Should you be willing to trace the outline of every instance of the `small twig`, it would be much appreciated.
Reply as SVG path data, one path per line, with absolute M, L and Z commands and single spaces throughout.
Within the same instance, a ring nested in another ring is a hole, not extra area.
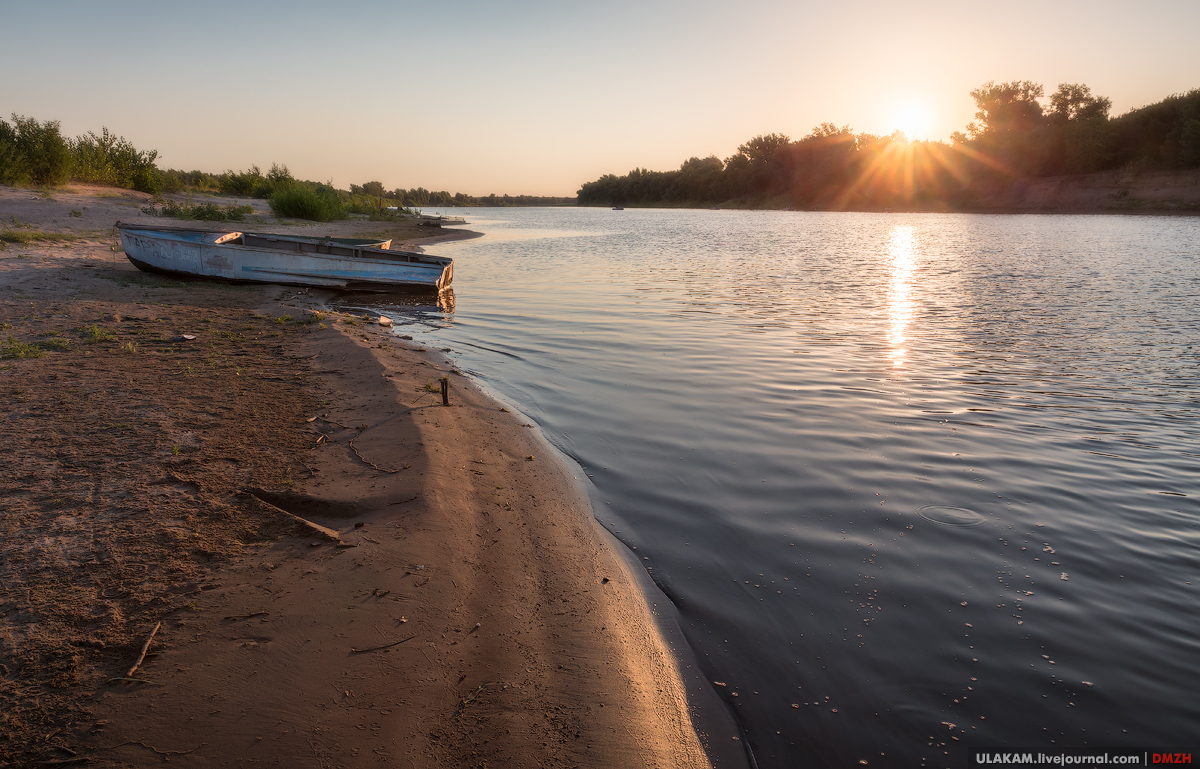
M 484 689 L 493 682 L 485 682 L 479 686 L 466 697 L 461 700 L 456 712 L 456 716 L 461 715 L 465 708 L 479 696 Z
M 465 705 L 476 699 L 483 689 L 487 687 L 492 682 L 485 682 L 479 686 L 467 697 L 463 699 L 463 704 Z
M 362 461 L 378 471 L 393 474 L 401 472 L 404 468 L 394 469 L 388 469 L 380 467 L 363 456 L 354 445 L 353 439 L 347 443 L 356 456 Z
M 222 617 L 226 620 L 240 620 L 260 616 L 269 615 L 269 611 L 259 611 L 253 613 L 242 615 L 233 615 Z
M 161 621 L 159 621 L 146 640 L 136 661 L 126 674 L 124 678 L 131 679 L 134 673 L 143 662 L 153 639 L 161 626 Z
M 192 753 L 198 750 L 208 743 L 201 743 L 196 747 L 190 750 L 182 751 L 161 750 L 147 744 L 143 741 L 128 741 L 123 743 L 109 747 L 99 748 L 105 750 L 110 750 L 129 745 L 139 745 L 145 748 L 149 749 L 158 754 L 167 756 L 174 755 L 184 755 Z
M 365 653 L 390 648 L 403 643 L 417 636 L 413 635 L 398 641 L 385 645 L 363 649 L 351 648 L 351 653 Z

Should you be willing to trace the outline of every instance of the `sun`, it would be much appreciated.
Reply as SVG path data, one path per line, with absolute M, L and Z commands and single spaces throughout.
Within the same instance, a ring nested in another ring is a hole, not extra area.
M 904 133 L 908 139 L 915 139 L 924 138 L 930 123 L 928 112 L 923 106 L 916 104 L 911 104 L 900 107 L 894 114 L 892 120 L 893 126 Z

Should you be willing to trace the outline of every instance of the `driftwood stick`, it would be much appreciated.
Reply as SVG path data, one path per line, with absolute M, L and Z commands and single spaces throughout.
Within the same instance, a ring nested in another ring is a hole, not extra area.
M 267 501 L 251 491 L 244 489 L 241 492 L 251 497 L 268 509 L 278 514 L 289 518 L 318 533 L 328 540 L 335 542 L 340 542 L 340 536 L 336 531 L 312 522 L 285 510 Z
M 353 440 L 349 440 L 348 445 L 356 456 L 363 462 L 378 471 L 391 474 L 398 473 L 407 468 L 390 469 L 383 468 L 365 458 L 354 445 Z
M 109 747 L 102 747 L 101 750 L 109 750 L 119 748 L 128 745 L 138 745 L 151 750 L 157 754 L 165 756 L 178 755 L 184 755 L 196 752 L 208 743 L 201 743 L 191 750 L 182 751 L 174 750 L 161 750 L 142 741 L 131 741 L 133 740 Z
M 161 626 L 161 621 L 159 621 L 146 640 L 136 661 L 126 674 L 124 678 L 132 678 L 134 673 L 143 662 L 153 639 Z
M 351 648 L 351 653 L 363 653 L 385 649 L 393 647 L 403 643 L 416 637 L 416 635 L 412 635 L 399 641 L 385 645 L 363 649 Z

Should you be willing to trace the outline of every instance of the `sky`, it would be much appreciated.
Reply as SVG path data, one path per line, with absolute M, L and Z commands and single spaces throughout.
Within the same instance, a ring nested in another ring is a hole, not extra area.
M 140 148 L 159 151 L 159 167 L 216 172 L 285 163 L 296 177 L 347 185 L 379 179 L 389 189 L 419 187 L 472 194 L 574 195 L 581 183 L 638 167 L 669 171 L 691 156 L 727 158 L 751 137 L 772 132 L 800 138 L 825 121 L 878 135 L 905 129 L 911 138 L 946 140 L 974 117 L 970 91 L 988 81 L 1033 80 L 1052 93 L 1059 83 L 1083 83 L 1112 100 L 1115 115 L 1200 86 L 1200 3 L 1196 0 L 1049 0 L 996 3 L 858 0 L 849 4 L 806 0 L 544 2 L 540 0 L 425 2 L 360 0 L 346 4 L 305 0 L 180 3 L 128 1 L 0 0 L 5 45 L 0 46 L 0 112 L 61 121 L 62 133 L 74 136 L 106 126 Z

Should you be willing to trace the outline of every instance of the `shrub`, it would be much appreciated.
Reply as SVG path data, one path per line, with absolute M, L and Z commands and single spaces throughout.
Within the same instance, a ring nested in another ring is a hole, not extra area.
M 159 209 L 152 205 L 140 209 L 143 213 L 153 216 L 162 216 L 185 220 L 218 221 L 243 221 L 246 214 L 253 213 L 254 209 L 249 205 L 240 205 L 232 204 L 222 207 L 210 202 L 202 204 L 191 204 L 190 195 L 183 205 L 173 201 L 164 201 Z
M 17 134 L 16 129 L 0 118 L 0 184 L 14 185 L 27 181 L 22 178 L 26 173 L 23 165 L 22 158 L 17 146 Z
M 8 184 L 32 184 L 48 186 L 61 186 L 70 179 L 72 157 L 68 144 L 61 135 L 58 121 L 39 121 L 33 118 L 20 116 L 12 113 L 12 126 L 0 119 L 0 182 Z
M 212 174 L 196 170 L 190 172 L 173 169 L 160 171 L 162 187 L 163 192 L 174 193 L 182 192 L 186 189 L 209 190 L 216 191 L 220 190 L 219 177 Z
M 335 191 L 329 187 L 320 186 L 315 189 L 297 185 L 288 187 L 273 194 L 268 201 L 275 216 L 288 217 L 325 222 L 347 218 L 347 214 Z
M 133 189 L 158 195 L 162 190 L 161 176 L 155 164 L 157 154 L 156 150 L 139 151 L 124 137 L 113 136 L 104 126 L 100 135 L 90 132 L 75 139 L 70 145 L 73 158 L 72 176 L 77 180 Z
M 257 165 L 253 165 L 249 170 L 236 173 L 229 169 L 218 177 L 218 188 L 220 192 L 233 195 L 250 196 L 261 183 L 264 177 Z
M 217 179 L 217 186 L 221 193 L 260 198 L 269 198 L 276 193 L 297 185 L 297 183 L 287 166 L 273 163 L 270 170 L 264 175 L 258 166 L 254 165 L 247 171 L 239 172 L 227 171 Z

